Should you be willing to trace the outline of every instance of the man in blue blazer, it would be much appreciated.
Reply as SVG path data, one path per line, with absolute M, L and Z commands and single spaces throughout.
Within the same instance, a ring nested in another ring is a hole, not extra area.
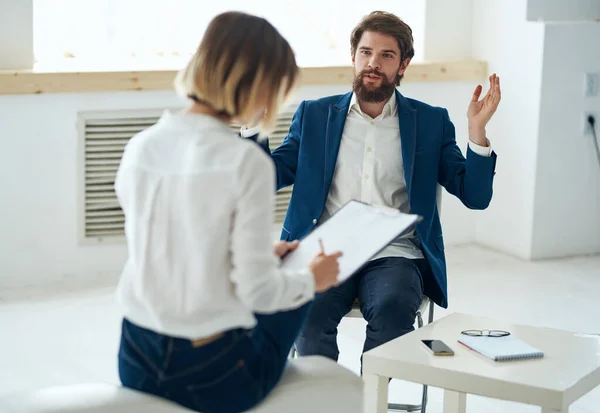
M 442 231 L 435 197 L 438 183 L 470 209 L 485 209 L 491 201 L 496 156 L 491 149 L 484 129 L 500 102 L 499 77 L 490 75 L 490 89 L 481 100 L 482 86 L 477 87 L 468 108 L 469 145 L 465 159 L 455 140 L 455 130 L 446 110 L 404 97 L 396 89 L 414 53 L 411 28 L 395 15 L 383 12 L 373 12 L 362 20 L 351 35 L 351 52 L 355 75 L 352 93 L 302 102 L 294 115 L 288 135 L 281 146 L 271 153 L 266 140 L 262 144 L 275 162 L 278 189 L 294 184 L 290 205 L 284 222 L 281 238 L 289 241 L 302 238 L 351 199 L 394 208 L 423 216 L 416 230 L 397 239 L 346 282 L 316 297 L 304 327 L 296 342 L 299 355 L 321 355 L 337 360 L 339 353 L 336 340 L 338 324 L 351 308 L 355 298 L 359 300 L 362 313 L 368 323 L 364 352 L 412 330 L 417 310 L 425 294 L 442 307 L 448 306 L 446 269 Z M 256 139 L 255 129 L 242 130 L 242 136 Z

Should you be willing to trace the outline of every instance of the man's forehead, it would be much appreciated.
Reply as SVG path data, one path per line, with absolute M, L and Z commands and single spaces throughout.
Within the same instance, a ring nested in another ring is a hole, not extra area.
M 360 40 L 358 46 L 359 48 L 380 49 L 386 49 L 393 50 L 400 53 L 397 40 L 392 36 L 375 32 L 366 31 L 363 35 Z

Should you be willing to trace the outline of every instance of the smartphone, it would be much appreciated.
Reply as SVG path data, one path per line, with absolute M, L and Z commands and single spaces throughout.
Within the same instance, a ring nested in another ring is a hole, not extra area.
M 454 351 L 441 340 L 421 340 L 425 347 L 432 353 L 437 356 L 450 356 L 454 355 Z

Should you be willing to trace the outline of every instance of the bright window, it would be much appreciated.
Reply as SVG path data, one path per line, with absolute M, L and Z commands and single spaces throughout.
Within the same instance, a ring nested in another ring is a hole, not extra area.
M 416 61 L 422 52 L 425 12 L 424 0 L 375 0 L 370 2 L 362 0 L 304 0 L 299 3 L 276 2 L 272 0 L 229 0 L 213 1 L 191 0 L 171 0 L 167 1 L 147 0 L 34 0 L 34 56 L 38 65 L 54 65 L 70 61 L 84 62 L 88 66 L 100 68 L 132 63 L 144 67 L 179 67 L 195 50 L 209 21 L 218 13 L 229 10 L 239 10 L 262 16 L 272 22 L 288 40 L 294 49 L 300 66 L 341 66 L 350 64 L 349 39 L 351 30 L 363 16 L 373 10 L 383 10 L 393 12 L 402 18 L 412 27 L 416 45 Z

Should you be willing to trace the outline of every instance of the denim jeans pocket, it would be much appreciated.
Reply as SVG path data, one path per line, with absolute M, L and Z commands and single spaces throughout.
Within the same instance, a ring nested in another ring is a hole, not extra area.
M 188 384 L 185 388 L 195 410 L 209 413 L 232 412 L 244 411 L 251 408 L 260 402 L 264 396 L 260 385 L 251 373 L 245 360 L 231 360 L 231 364 L 213 371 L 204 371 L 189 378 Z
M 235 379 L 236 375 L 241 375 L 243 379 L 250 379 L 251 377 L 247 371 L 244 360 L 239 360 L 233 363 L 229 368 L 214 370 L 210 372 L 204 371 L 200 374 L 196 374 L 196 376 L 205 376 L 203 377 L 198 377 L 199 380 L 194 380 L 194 383 L 186 386 L 187 390 L 191 392 L 207 388 L 216 388 L 221 386 L 227 381 L 233 378 Z

